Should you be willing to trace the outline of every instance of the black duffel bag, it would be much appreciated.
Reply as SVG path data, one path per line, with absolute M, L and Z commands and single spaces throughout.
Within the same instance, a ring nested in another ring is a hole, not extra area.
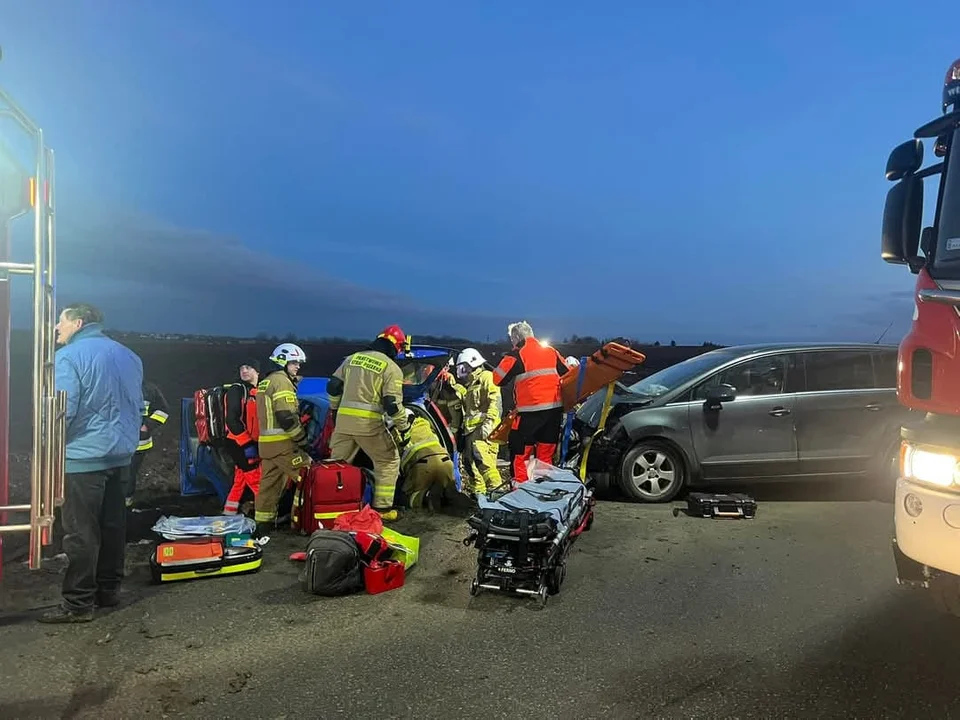
M 301 586 L 308 593 L 324 596 L 338 596 L 350 594 L 364 589 L 364 581 L 360 549 L 352 535 L 348 532 L 321 529 L 314 532 L 307 542 L 305 566 L 300 575 Z

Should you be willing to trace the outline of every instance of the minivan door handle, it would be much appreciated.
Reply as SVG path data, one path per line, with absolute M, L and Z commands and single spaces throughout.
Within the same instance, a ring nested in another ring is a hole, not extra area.
M 785 416 L 790 414 L 790 410 L 781 406 L 777 406 L 769 411 L 769 415 L 776 417 L 780 417 Z
M 872 403 L 865 406 L 864 409 L 868 411 L 873 412 L 879 411 L 883 408 L 880 404 Z

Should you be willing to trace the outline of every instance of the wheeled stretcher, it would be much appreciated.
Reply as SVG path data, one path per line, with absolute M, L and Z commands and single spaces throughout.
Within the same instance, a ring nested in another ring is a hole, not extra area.
M 592 493 L 571 471 L 557 468 L 539 461 L 534 464 L 528 481 L 478 498 L 479 510 L 467 520 L 472 532 L 463 542 L 468 546 L 472 545 L 478 550 L 477 573 L 471 585 L 471 595 L 477 595 L 482 589 L 517 593 L 535 596 L 541 606 L 546 604 L 548 595 L 558 594 L 565 576 L 566 560 L 572 544 L 580 534 L 591 527 L 594 516 L 594 499 Z

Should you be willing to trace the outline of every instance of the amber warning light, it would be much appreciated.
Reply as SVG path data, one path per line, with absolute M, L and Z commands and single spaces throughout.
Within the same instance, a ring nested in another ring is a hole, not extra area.
M 27 195 L 28 204 L 30 208 L 35 208 L 38 200 L 37 186 L 37 182 L 35 178 L 31 177 L 28 182 Z M 44 181 L 43 188 L 43 200 L 45 204 L 49 204 L 49 184 Z
M 946 74 L 944 82 L 943 95 L 943 112 L 946 112 L 948 107 L 956 105 L 960 100 L 960 58 L 951 65 Z

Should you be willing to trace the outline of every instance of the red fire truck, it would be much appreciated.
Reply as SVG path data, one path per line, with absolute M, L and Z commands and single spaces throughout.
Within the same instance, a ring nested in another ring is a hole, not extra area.
M 896 147 L 887 159 L 886 179 L 896 183 L 888 192 L 883 215 L 881 253 L 886 262 L 906 265 L 917 277 L 912 328 L 899 347 L 897 390 L 900 404 L 927 413 L 924 419 L 901 429 L 900 470 L 895 499 L 895 534 L 893 546 L 899 584 L 928 589 L 942 609 L 960 617 L 960 59 L 951 65 L 944 80 L 941 115 L 916 130 L 912 139 Z M 930 187 L 938 182 L 936 209 L 932 226 L 923 227 L 924 178 L 931 178 Z M 933 141 L 936 162 L 923 169 L 924 140 Z

